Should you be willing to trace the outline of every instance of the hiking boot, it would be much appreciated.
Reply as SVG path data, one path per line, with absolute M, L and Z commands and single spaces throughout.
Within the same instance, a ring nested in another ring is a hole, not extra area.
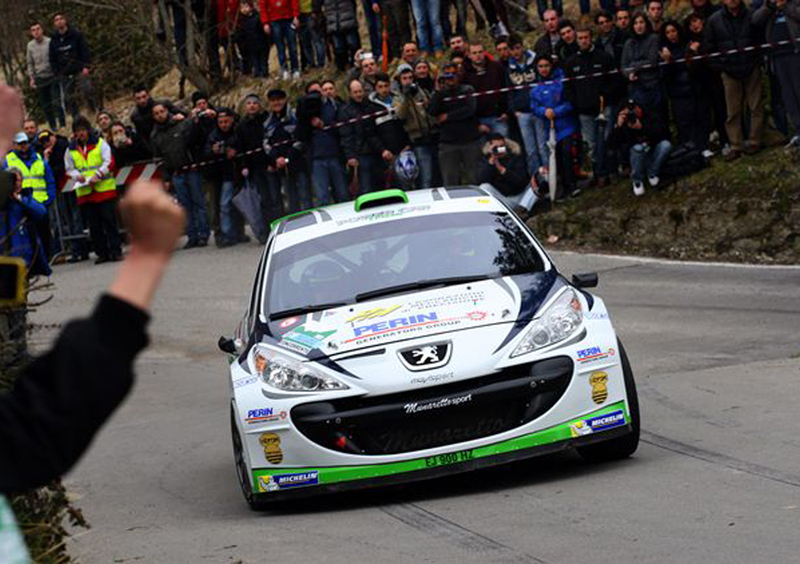
M 731 162 L 736 160 L 740 158 L 741 156 L 741 152 L 737 150 L 733 149 L 731 149 L 728 153 L 724 155 L 724 160 L 727 162 Z
M 744 150 L 744 154 L 750 156 L 757 154 L 761 151 L 761 146 L 758 144 L 753 144 L 751 145 L 747 145 Z

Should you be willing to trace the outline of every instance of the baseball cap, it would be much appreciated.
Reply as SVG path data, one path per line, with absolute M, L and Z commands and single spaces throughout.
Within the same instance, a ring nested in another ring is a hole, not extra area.
M 395 75 L 399 75 L 403 73 L 404 72 L 413 72 L 413 68 L 407 63 L 401 63 L 397 68 Z
M 14 143 L 20 144 L 23 143 L 29 143 L 29 140 L 27 134 L 23 132 L 18 132 L 14 137 Z

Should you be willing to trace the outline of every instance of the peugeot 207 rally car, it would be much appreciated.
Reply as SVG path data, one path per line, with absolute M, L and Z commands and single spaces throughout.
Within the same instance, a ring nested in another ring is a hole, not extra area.
M 233 339 L 220 338 L 220 346 L 230 357 L 231 424 L 235 462 L 245 499 L 253 507 L 289 497 L 428 478 L 485 467 L 573 447 L 587 460 L 626 458 L 638 448 L 639 412 L 633 374 L 603 301 L 583 288 L 596 285 L 597 275 L 587 274 L 565 279 L 525 224 L 498 198 L 480 187 L 457 187 L 407 192 L 392 190 L 365 195 L 353 202 L 312 210 L 276 221 L 261 257 L 247 310 Z

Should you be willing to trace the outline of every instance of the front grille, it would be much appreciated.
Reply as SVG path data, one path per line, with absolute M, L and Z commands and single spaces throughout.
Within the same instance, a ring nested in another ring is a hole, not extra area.
M 299 405 L 292 409 L 292 420 L 303 435 L 323 447 L 344 452 L 369 455 L 397 454 L 463 442 L 504 432 L 531 421 L 549 410 L 564 393 L 573 374 L 573 361 L 568 357 L 557 357 L 537 362 L 514 366 L 492 375 L 457 383 L 390 395 L 350 398 Z

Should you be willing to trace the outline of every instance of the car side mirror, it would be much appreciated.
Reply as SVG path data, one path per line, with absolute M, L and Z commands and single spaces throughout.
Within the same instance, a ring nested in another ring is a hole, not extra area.
M 218 346 L 221 351 L 230 354 L 236 354 L 237 350 L 236 344 L 234 339 L 223 337 L 225 336 L 220 336 L 218 343 Z
M 586 273 L 574 274 L 572 277 L 572 283 L 575 287 L 580 288 L 595 288 L 598 284 L 598 277 L 597 273 L 591 272 L 593 273 Z

